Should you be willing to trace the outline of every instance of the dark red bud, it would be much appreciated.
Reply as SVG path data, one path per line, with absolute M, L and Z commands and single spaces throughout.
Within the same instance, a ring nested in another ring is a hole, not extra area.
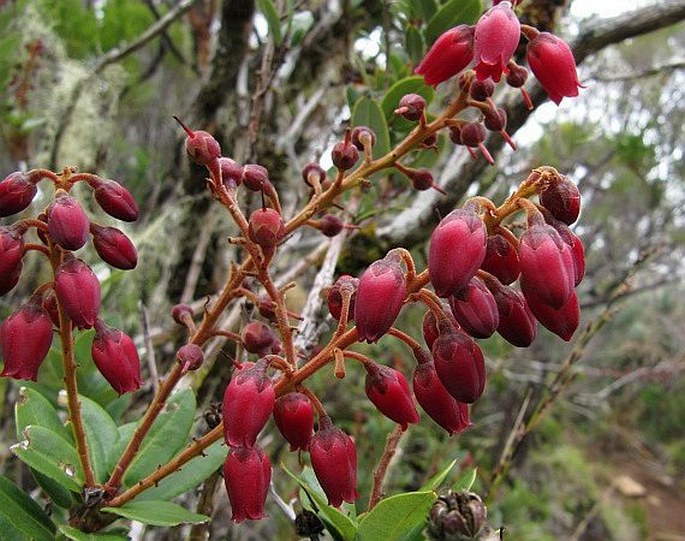
M 269 174 L 268 170 L 265 167 L 258 164 L 246 164 L 243 169 L 242 181 L 247 189 L 255 192 L 264 191 L 267 186 L 270 185 Z
M 502 337 L 513 345 L 519 347 L 529 347 L 536 337 L 536 321 L 522 294 L 511 287 L 503 285 L 493 277 L 484 281 L 496 299 L 499 315 L 499 325 L 497 331 Z
M 409 176 L 411 181 L 414 188 L 420 191 L 424 191 L 429 189 L 434 186 L 434 178 L 432 174 L 429 170 L 425 169 L 417 169 L 412 172 Z
M 47 211 L 48 232 L 52 241 L 66 250 L 77 250 L 85 245 L 88 237 L 89 225 L 89 221 L 80 203 L 73 197 L 68 195 L 64 192 L 58 193 L 55 200 L 50 206 Z
M 130 222 L 136 221 L 139 215 L 139 211 L 136 203 L 129 191 L 116 181 L 111 180 L 107 180 L 98 185 L 94 192 L 95 198 L 102 209 L 108 214 L 113 217 L 123 221 Z
M 350 139 L 352 144 L 359 150 L 362 151 L 364 150 L 364 144 L 366 143 L 369 147 L 373 147 L 376 141 L 376 136 L 374 132 L 369 128 L 365 126 L 357 126 L 352 130 Z
M 266 250 L 273 250 L 285 234 L 284 222 L 280 215 L 276 210 L 269 208 L 264 208 L 255 210 L 251 215 L 249 221 L 249 236 L 251 240 Z
M 489 97 L 493 95 L 495 87 L 495 83 L 490 79 L 486 79 L 481 81 L 473 79 L 469 87 L 469 94 L 471 98 L 477 101 L 485 101 Z
M 182 367 L 182 374 L 189 372 L 187 371 L 197 370 L 202 364 L 204 360 L 204 355 L 201 347 L 194 343 L 190 343 L 180 347 L 176 354 L 176 360 Z
M 22 231 L 15 227 L 3 227 L 0 227 L 0 295 L 3 295 L 13 288 L 18 280 L 22 265 L 22 260 L 24 253 L 24 244 Z M 16 281 L 13 281 L 16 274 Z
M 277 336 L 270 327 L 259 321 L 251 321 L 244 326 L 241 333 L 241 340 L 246 350 L 250 353 L 264 355 L 270 352 L 272 347 L 278 340 Z
M 509 72 L 506 77 L 506 83 L 510 86 L 514 88 L 518 88 L 522 87 L 525 83 L 527 79 L 528 75 L 528 71 L 525 67 L 517 65 L 513 61 L 508 64 Z
M 271 479 L 272 467 L 268 457 L 260 448 L 232 447 L 223 466 L 223 476 L 232 511 L 232 521 L 238 523 L 248 520 L 258 520 L 266 516 L 264 509 Z
M 42 304 L 43 307 L 47 312 L 52 322 L 55 327 L 59 328 L 59 313 L 58 309 L 57 298 L 54 291 L 50 291 L 44 298 Z
M 421 95 L 415 94 L 407 94 L 402 97 L 399 102 L 398 107 L 394 112 L 403 116 L 406 120 L 413 121 L 418 121 L 423 115 L 426 105 L 426 100 Z
M 580 238 L 572 232 L 570 228 L 565 223 L 546 215 L 544 220 L 557 231 L 562 239 L 570 247 L 573 262 L 574 274 L 574 285 L 577 286 L 583 279 L 585 272 L 585 264 L 584 247 Z
M 20 212 L 26 209 L 30 204 L 37 192 L 37 186 L 29 180 L 29 174 L 22 172 L 14 172 L 7 176 L 0 184 L 0 217 L 6 217 Z
M 482 395 L 485 385 L 485 368 L 483 355 L 478 345 L 467 335 L 459 330 L 446 333 L 441 333 L 434 343 L 431 351 L 439 378 L 447 390 L 458 402 L 473 403 Z
M 535 289 L 529 287 L 525 281 L 521 281 L 521 287 L 527 304 L 535 318 L 546 328 L 566 341 L 570 341 L 580 322 L 580 309 L 577 295 L 574 291 L 565 305 L 557 309 L 551 307 L 538 299 Z
M 477 147 L 485 140 L 487 133 L 484 125 L 479 122 L 470 122 L 462 125 L 460 133 L 461 143 L 470 147 Z
M 554 217 L 568 225 L 572 224 L 577 220 L 580 210 L 580 193 L 576 185 L 565 176 L 558 176 L 558 181 L 550 183 L 539 195 L 540 204 L 551 212 Z
M 290 392 L 278 398 L 275 404 L 273 415 L 277 428 L 290 445 L 290 451 L 305 450 L 308 448 L 313 433 L 314 423 L 314 410 L 311 402 L 305 394 L 297 392 Z
M 243 167 L 232 159 L 227 157 L 221 157 L 218 161 L 221 172 L 223 185 L 228 189 L 234 189 L 241 184 L 243 175 Z
M 367 372 L 365 387 L 366 395 L 381 413 L 401 426 L 404 431 L 410 423 L 419 423 L 419 416 L 414 405 L 406 378 L 402 373 L 390 367 L 373 363 L 365 365 Z
M 313 187 L 313 183 L 312 180 L 314 179 L 318 180 L 318 183 L 321 184 L 327 179 L 327 174 L 319 164 L 312 162 L 308 162 L 304 167 L 301 174 L 304 182 L 308 185 Z
M 344 227 L 344 222 L 337 216 L 331 214 L 327 214 L 322 216 L 318 224 L 318 228 L 324 236 L 329 237 L 333 237 L 337 235 L 341 232 Z
M 491 109 L 487 110 L 484 115 L 484 124 L 485 128 L 491 131 L 499 132 L 505 129 L 507 122 L 507 115 L 504 109 L 499 108 L 495 110 Z
M 495 276 L 502 283 L 506 285 L 510 284 L 518 279 L 520 272 L 520 265 L 518 253 L 516 247 L 511 244 L 507 237 L 498 233 L 488 236 L 487 243 L 486 256 L 480 268 Z
M 329 417 L 323 417 L 320 421 L 318 430 L 311 439 L 310 446 L 310 454 L 312 467 L 317 478 L 328 499 L 330 506 L 339 507 L 344 500 L 352 504 L 359 496 L 357 489 L 357 457 L 355 444 L 351 438 L 341 430 L 333 426 Z
M 341 275 L 329 289 L 327 296 L 327 302 L 329 310 L 334 319 L 339 321 L 343 303 L 342 293 L 346 290 L 351 293 L 351 297 L 348 316 L 348 320 L 354 319 L 356 293 L 359 283 L 359 279 L 348 275 Z
M 120 330 L 108 326 L 98 318 L 95 324 L 96 331 L 91 349 L 92 357 L 99 371 L 116 391 L 119 395 L 139 389 L 142 383 L 140 372 L 140 362 L 136 346 L 131 338 Z
M 193 312 L 192 307 L 187 304 L 177 304 L 172 307 L 171 312 L 172 317 L 177 324 L 181 325 L 185 325 L 184 319 L 188 315 L 192 321 L 193 316 Z
M 191 160 L 198 165 L 203 166 L 209 165 L 216 161 L 221 155 L 221 149 L 219 144 L 215 138 L 207 132 L 201 130 L 193 131 L 178 118 L 174 117 L 187 134 L 185 145 L 186 150 Z
M 100 284 L 92 269 L 81 260 L 72 257 L 65 260 L 57 269 L 55 275 L 55 292 L 60 304 L 73 324 L 81 329 L 94 327 L 100 306 L 101 294 Z
M 33 297 L 30 301 L 8 317 L 0 326 L 0 353 L 4 361 L 4 366 L 0 376 L 36 381 L 39 369 L 49 350 L 52 342 L 53 325 L 48 314 L 41 305 L 39 298 Z
M 135 268 L 137 264 L 137 252 L 132 242 L 124 232 L 114 227 L 105 227 L 95 224 L 91 224 L 91 231 L 93 235 L 93 244 L 97 253 L 103 261 L 116 268 L 124 270 L 129 270 Z
M 254 447 L 258 435 L 271 415 L 275 404 L 275 392 L 272 382 L 266 373 L 267 363 L 263 359 L 255 363 L 245 362 L 240 369 L 236 369 L 224 395 L 222 407 L 222 414 L 225 442 L 231 446 L 244 446 L 249 448 Z
M 331 153 L 332 161 L 335 167 L 340 170 L 343 171 L 350 169 L 355 165 L 359 157 L 359 152 L 355 146 L 350 143 L 344 141 L 336 144 L 334 146 Z
M 428 263 L 431 281 L 438 296 L 447 297 L 466 286 L 478 269 L 483 261 L 486 251 L 487 230 L 482 220 L 472 211 L 464 209 L 456 209 L 442 219 L 433 232 L 430 241 Z
M 499 324 L 499 315 L 496 302 L 492 294 L 478 277 L 474 277 L 465 288 L 453 294 L 449 299 L 450 307 L 455 318 L 465 332 L 476 338 L 488 338 L 495 332 Z

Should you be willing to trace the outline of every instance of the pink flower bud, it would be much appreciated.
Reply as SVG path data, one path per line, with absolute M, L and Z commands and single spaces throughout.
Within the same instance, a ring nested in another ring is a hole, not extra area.
M 99 371 L 119 395 L 139 389 L 142 383 L 140 372 L 140 362 L 136 346 L 131 338 L 120 330 L 108 326 L 98 318 L 95 323 L 96 331 L 91 349 L 92 357 Z
M 312 467 L 317 478 L 328 499 L 328 504 L 338 508 L 344 500 L 352 504 L 359 496 L 357 489 L 357 457 L 355 444 L 347 434 L 338 428 L 333 426 L 330 418 L 326 416 L 320 419 L 319 429 L 312 438 L 310 444 L 310 454 Z
M 548 210 L 558 220 L 568 225 L 572 224 L 577 220 L 580 210 L 580 193 L 576 185 L 565 176 L 560 176 L 558 182 L 551 183 L 539 194 L 540 204 Z
M 406 120 L 413 121 L 419 121 L 423 114 L 426 106 L 426 100 L 421 95 L 412 93 L 403 96 L 400 100 L 397 108 L 393 113 L 402 115 Z
M 578 96 L 578 88 L 585 88 L 578 81 L 575 61 L 571 49 L 563 40 L 548 32 L 541 32 L 527 44 L 527 61 L 535 76 L 553 101 L 558 105 L 564 97 L 573 97 Z
M 42 302 L 42 306 L 47 312 L 53 324 L 53 326 L 59 328 L 59 313 L 58 309 L 57 298 L 54 291 L 49 291 L 44 297 Z
M 101 291 L 99 281 L 89 266 L 79 259 L 69 257 L 57 269 L 55 275 L 55 292 L 60 304 L 73 324 L 81 329 L 93 327 L 99 311 L 101 298 Z
M 517 250 L 505 236 L 496 232 L 494 235 L 488 236 L 487 242 L 486 255 L 481 265 L 481 269 L 495 276 L 503 284 L 507 285 L 512 283 L 517 280 L 520 274 L 520 264 Z
M 269 251 L 273 250 L 285 234 L 284 223 L 280 215 L 276 210 L 269 208 L 262 208 L 254 211 L 251 215 L 249 221 L 249 229 L 248 233 L 251 240 L 260 246 L 265 250 Z
M 191 321 L 193 317 L 193 312 L 192 307 L 187 304 L 182 304 L 173 305 L 171 311 L 171 315 L 175 322 L 179 325 L 185 325 L 184 320 L 186 316 L 190 316 Z
M 316 179 L 320 185 L 327 179 L 327 175 L 323 168 L 317 163 L 311 162 L 306 164 L 302 170 L 302 178 L 305 183 L 309 186 L 313 187 L 312 179 Z
M 359 157 L 359 151 L 354 145 L 346 141 L 335 144 L 331 152 L 332 161 L 335 167 L 340 170 L 343 171 L 350 169 L 355 165 Z
M 22 231 L 15 227 L 4 227 L 0 227 L 0 296 L 13 288 L 16 283 L 4 291 L 2 285 L 3 279 L 8 285 L 12 281 L 7 279 L 17 273 L 17 269 L 21 270 L 22 259 L 24 254 L 24 244 Z
M 585 272 L 585 264 L 584 247 L 580 238 L 572 232 L 570 228 L 565 223 L 545 215 L 546 222 L 553 227 L 559 234 L 562 239 L 570 248 L 572 257 L 574 274 L 574 286 L 577 286 L 583 279 Z
M 314 423 L 314 410 L 311 402 L 305 394 L 298 392 L 290 392 L 278 398 L 275 404 L 273 415 L 277 428 L 290 445 L 290 451 L 305 450 L 308 448 L 313 433 Z
M 268 170 L 265 167 L 258 164 L 246 164 L 243 169 L 242 179 L 245 186 L 248 190 L 256 192 L 263 191 L 270 185 L 269 174 Z
M 483 261 L 486 251 L 487 230 L 483 222 L 474 212 L 463 209 L 456 209 L 442 219 L 433 232 L 430 241 L 428 261 L 431 282 L 437 295 L 441 297 L 447 297 L 464 287 L 475 274 Z
M 397 259 L 391 256 L 386 257 L 371 264 L 364 272 L 360 278 L 356 296 L 355 315 L 359 341 L 375 342 L 383 336 L 392 326 L 401 311 L 406 295 L 406 279 Z
M 531 225 L 521 237 L 519 245 L 519 255 L 521 266 L 521 281 L 527 282 L 529 286 L 535 289 L 537 298 L 542 302 L 553 308 L 560 308 L 565 305 L 573 292 L 575 276 L 575 272 L 571 250 L 554 228 L 548 225 Z
M 364 365 L 367 371 L 365 386 L 366 395 L 381 413 L 401 426 L 404 431 L 410 423 L 419 423 L 419 416 L 414 405 L 406 378 L 402 373 L 390 367 L 373 363 Z
M 244 446 L 250 448 L 254 446 L 258 435 L 271 415 L 275 404 L 275 392 L 271 379 L 266 375 L 267 361 L 263 359 L 255 363 L 243 363 L 242 367 L 236 370 L 224 394 L 222 408 L 224 435 L 226 443 L 231 446 Z
M 414 72 L 424 76 L 426 84 L 435 86 L 459 73 L 469 65 L 474 55 L 474 27 L 465 25 L 459 25 L 444 32 L 437 39 Z
M 475 338 L 488 338 L 495 332 L 499 324 L 499 315 L 496 302 L 492 294 L 478 277 L 474 277 L 465 288 L 453 294 L 449 299 L 450 306 L 452 313 L 462 329 Z
M 529 347 L 536 335 L 536 321 L 522 294 L 511 287 L 503 285 L 492 277 L 485 282 L 495 298 L 499 313 L 499 324 L 497 331 L 502 337 L 513 345 L 519 347 Z
M 413 385 L 414 393 L 419 404 L 422 408 L 433 420 L 450 434 L 459 433 L 471 426 L 467 405 L 456 400 L 447 390 L 439 379 L 434 363 L 427 352 L 423 352 L 424 362 L 420 362 L 415 368 L 413 376 Z
M 222 182 L 227 189 L 234 189 L 241 184 L 244 171 L 242 166 L 241 166 L 231 158 L 225 157 L 221 157 L 218 161 L 222 177 Z
M 49 351 L 52 341 L 53 326 L 48 313 L 42 308 L 39 299 L 35 297 L 7 318 L 0 326 L 0 352 L 4 361 L 4 366 L 0 376 L 36 381 L 39 368 Z
M 461 143 L 469 147 L 477 147 L 485 140 L 487 133 L 484 125 L 480 122 L 469 122 L 462 125 L 460 133 Z
M 179 119 L 174 117 L 181 126 L 187 135 L 185 146 L 187 152 L 191 160 L 198 165 L 203 166 L 208 166 L 213 164 L 221 155 L 221 149 L 219 143 L 212 135 L 205 131 L 200 130 L 196 131 L 192 130 Z
M 201 347 L 194 343 L 190 343 L 180 347 L 176 354 L 176 360 L 182 367 L 182 374 L 189 372 L 187 371 L 197 370 L 202 364 L 204 360 L 204 355 Z
M 29 180 L 29 176 L 23 172 L 14 172 L 6 177 L 0 184 L 0 217 L 6 217 L 20 212 L 27 208 L 30 204 L 37 192 L 37 186 Z
M 341 218 L 332 214 L 324 214 L 319 221 L 318 228 L 324 236 L 329 237 L 333 237 L 337 235 L 341 232 L 344 227 L 344 224 Z
M 251 321 L 244 326 L 241 333 L 241 340 L 246 350 L 250 353 L 254 353 L 262 356 L 270 352 L 272 347 L 278 340 L 278 338 L 272 329 L 267 325 L 259 321 Z
M 230 451 L 223 468 L 223 473 L 225 484 L 232 510 L 232 521 L 238 523 L 248 520 L 258 520 L 266 516 L 264 508 L 270 484 L 272 469 L 268 456 L 258 447 L 251 448 L 243 447 L 234 447 Z
M 474 55 L 476 63 L 475 70 L 478 81 L 490 77 L 496 82 L 500 81 L 502 73 L 508 74 L 507 64 L 512 57 L 519 43 L 520 35 L 520 24 L 509 2 L 502 2 L 485 12 L 476 24 L 474 35 Z
M 124 270 L 129 270 L 135 268 L 137 264 L 137 252 L 131 240 L 126 236 L 124 232 L 114 227 L 105 227 L 95 224 L 91 224 L 91 231 L 93 235 L 93 244 L 97 253 L 103 261 L 116 268 Z
M 374 132 L 369 128 L 365 126 L 357 126 L 352 130 L 350 139 L 352 144 L 359 150 L 362 151 L 364 150 L 364 142 L 372 148 L 376 141 L 376 136 Z
M 20 278 L 23 267 L 23 263 L 20 261 L 16 266 L 8 270 L 0 275 L 0 296 L 4 295 L 13 289 L 17 284 Z
M 129 191 L 116 181 L 112 180 L 107 180 L 97 186 L 94 192 L 95 199 L 103 210 L 108 214 L 113 217 L 123 221 L 130 222 L 136 221 L 139 215 L 139 211 L 136 203 Z
M 570 341 L 579 324 L 580 318 L 580 309 L 577 295 L 574 291 L 565 305 L 558 309 L 553 308 L 539 300 L 534 289 L 530 288 L 525 281 L 521 281 L 521 287 L 527 304 L 535 318 L 546 328 L 566 341 Z
M 480 81 L 476 79 L 471 81 L 469 88 L 469 94 L 471 98 L 477 101 L 484 101 L 493 95 L 495 88 L 495 83 L 490 79 L 480 80 Z
M 463 332 L 456 331 L 441 333 L 434 343 L 432 349 L 432 355 L 439 378 L 447 390 L 458 402 L 473 403 L 481 396 L 484 390 L 486 377 L 483 354 L 475 341 Z
M 330 312 L 334 319 L 339 321 L 343 303 L 342 292 L 346 290 L 350 290 L 351 297 L 348 316 L 348 320 L 352 320 L 354 316 L 356 301 L 356 292 L 359 285 L 359 279 L 353 277 L 348 275 L 341 275 L 332 286 L 328 289 L 327 304 Z
M 67 195 L 65 192 L 59 193 L 47 211 L 48 221 L 48 231 L 52 241 L 66 250 L 77 250 L 85 245 L 88 238 L 89 224 L 88 218 L 79 202 L 74 197 Z

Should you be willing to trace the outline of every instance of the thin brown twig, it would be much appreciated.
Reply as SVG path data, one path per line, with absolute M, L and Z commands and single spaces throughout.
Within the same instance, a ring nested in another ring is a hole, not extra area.
M 374 481 L 368 507 L 368 511 L 374 508 L 382 498 L 383 492 L 383 484 L 388 472 L 389 466 L 395 454 L 401 439 L 405 432 L 400 425 L 396 425 L 392 432 L 388 434 L 385 447 L 378 464 L 374 472 Z

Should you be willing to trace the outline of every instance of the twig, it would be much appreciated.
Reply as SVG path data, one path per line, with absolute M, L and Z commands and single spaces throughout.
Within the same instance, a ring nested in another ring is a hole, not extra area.
M 383 483 L 387 474 L 391 461 L 395 454 L 401 439 L 405 432 L 400 425 L 396 425 L 392 432 L 388 434 L 385 447 L 378 464 L 374 472 L 374 481 L 368 507 L 368 511 L 374 508 L 382 498 Z
M 154 346 L 153 345 L 151 336 L 149 330 L 149 315 L 146 306 L 140 301 L 140 307 L 144 341 L 146 352 L 146 357 L 151 379 L 152 380 L 155 393 L 159 390 L 159 377 L 156 363 Z
M 186 275 L 186 279 L 183 291 L 180 298 L 180 303 L 187 303 L 191 301 L 197 286 L 205 256 L 217 219 L 216 213 L 210 212 L 206 221 L 200 231 L 195 248 L 192 255 L 189 269 Z

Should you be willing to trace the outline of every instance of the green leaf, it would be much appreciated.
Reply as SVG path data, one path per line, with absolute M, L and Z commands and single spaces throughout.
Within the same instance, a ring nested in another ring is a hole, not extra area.
M 314 24 L 314 17 L 311 11 L 306 10 L 304 11 L 299 11 L 293 15 L 290 30 L 291 32 L 290 45 L 294 47 L 299 45 L 306 34 Z
M 222 442 L 217 442 L 204 450 L 206 456 L 199 456 L 191 460 L 178 471 L 161 480 L 158 485 L 147 490 L 140 495 L 136 500 L 146 500 L 150 499 L 161 500 L 169 500 L 192 489 L 197 486 L 219 468 L 225 460 L 227 455 L 227 450 Z
M 30 425 L 41 426 L 50 430 L 66 439 L 70 439 L 70 433 L 65 428 L 53 404 L 38 391 L 34 389 L 26 387 L 21 387 L 19 393 L 19 398 L 15 406 L 15 419 L 17 438 L 22 440 L 24 429 Z
M 346 541 L 352 541 L 356 539 L 357 528 L 355 524 L 351 519 L 336 508 L 328 505 L 327 500 L 321 489 L 315 487 L 304 479 L 305 473 L 310 468 L 305 468 L 301 478 L 297 476 L 281 464 L 281 468 L 301 486 L 309 498 L 313 500 L 318 510 L 318 514 L 322 520 L 326 523 L 327 528 L 333 537 Z
M 422 487 L 423 490 L 436 490 L 444 481 L 451 472 L 456 464 L 458 459 L 454 459 L 444 468 L 432 476 Z
M 118 427 L 119 436 L 110 456 L 109 472 L 113 470 L 118 460 L 122 455 L 132 436 L 138 424 L 137 422 L 131 422 Z
M 168 401 L 164 412 L 158 416 L 144 440 L 138 453 L 125 474 L 124 481 L 125 486 L 132 486 L 149 474 L 156 470 L 158 466 L 167 462 L 184 447 L 191 429 L 196 407 L 195 397 L 191 389 L 186 389 L 173 394 Z
M 147 501 L 133 501 L 121 507 L 103 507 L 102 511 L 111 513 L 147 524 L 157 526 L 176 526 L 181 524 L 190 523 L 194 524 L 208 521 L 210 517 L 192 512 L 174 503 L 162 501 L 145 500 Z
M 31 467 L 60 483 L 66 488 L 74 492 L 80 492 L 83 484 L 83 473 L 76 448 L 69 442 L 59 435 L 43 427 L 37 426 L 29 426 L 24 431 L 25 440 L 12 446 L 10 450 L 19 458 Z
M 65 509 L 69 509 L 73 505 L 75 500 L 72 492 L 71 492 L 63 486 L 57 481 L 32 468 L 29 468 L 32 475 L 37 484 L 41 487 L 54 504 Z
M 389 120 L 395 117 L 394 110 L 397 109 L 400 99 L 407 94 L 420 94 L 425 100 L 428 105 L 433 99 L 434 95 L 433 88 L 425 84 L 423 76 L 410 76 L 398 81 L 390 87 L 382 99 L 381 108 L 385 118 Z M 406 123 L 412 128 L 416 123 Z
M 106 533 L 86 533 L 67 525 L 63 524 L 59 526 L 60 532 L 69 539 L 73 541 L 126 541 L 130 539 L 130 537 L 124 534 Z
M 466 491 L 470 490 L 477 477 L 477 468 L 472 468 L 465 471 L 454 484 L 451 489 L 456 492 L 462 491 Z
M 419 63 L 423 56 L 424 55 L 425 45 L 424 39 L 422 33 L 414 26 L 410 24 L 407 27 L 405 35 L 405 39 L 406 51 L 409 57 L 415 64 Z
M 265 18 L 270 32 L 273 37 L 275 45 L 281 45 L 282 37 L 279 14 L 275 5 L 271 0 L 257 0 L 257 5 Z
M 378 540 L 389 541 L 400 540 L 418 526 L 425 522 L 429 511 L 437 496 L 433 491 L 424 491 L 399 494 L 382 500 L 368 513 L 360 520 L 358 534 L 358 541 L 374 541 Z
M 445 31 L 459 24 L 473 24 L 477 21 L 482 9 L 482 5 L 481 0 L 450 0 L 440 8 L 436 14 L 430 19 L 425 30 L 426 41 L 431 44 Z
M 368 97 L 361 97 L 355 104 L 352 114 L 352 118 L 351 122 L 352 126 L 366 126 L 373 130 L 376 136 L 376 142 L 373 148 L 373 159 L 378 158 L 388 153 L 390 149 L 390 139 L 386 119 L 380 107 L 376 101 Z
M 22 540 L 49 541 L 54 540 L 55 532 L 55 526 L 46 514 L 36 502 L 4 476 L 0 475 L 0 539 L 5 541 Z
M 117 425 L 107 412 L 96 402 L 84 396 L 79 396 L 82 417 L 94 473 L 97 481 L 102 482 L 107 481 L 112 452 L 119 437 Z
M 421 16 L 424 21 L 430 20 L 436 12 L 438 8 L 438 3 L 434 0 L 418 0 L 415 5 Z

